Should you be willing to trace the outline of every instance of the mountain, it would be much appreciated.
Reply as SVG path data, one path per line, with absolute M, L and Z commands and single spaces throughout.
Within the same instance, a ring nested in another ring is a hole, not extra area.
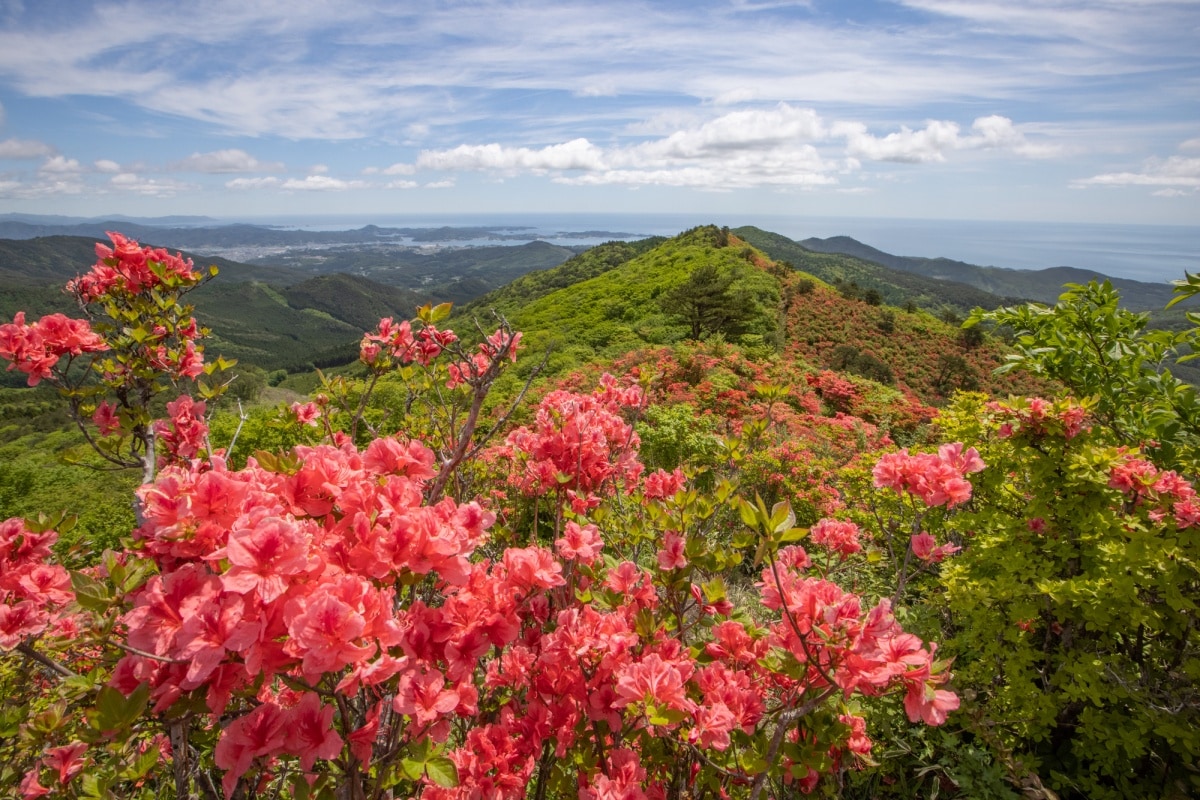
M 409 247 L 349 246 L 303 249 L 293 248 L 284 253 L 252 259 L 256 265 L 286 268 L 303 275 L 323 274 L 339 272 L 356 274 L 387 285 L 418 291 L 443 301 L 463 303 L 509 283 L 530 271 L 547 269 L 558 265 L 577 254 L 577 250 L 542 241 L 535 241 L 520 245 L 502 245 L 471 247 L 418 249 Z
M 796 268 L 834 285 L 854 285 L 863 290 L 878 292 L 882 301 L 894 305 L 912 304 L 931 309 L 940 309 L 946 306 L 965 312 L 977 307 L 991 308 L 1020 301 L 1020 296 L 1001 296 L 958 281 L 930 277 L 894 268 L 879 261 L 865 258 L 855 253 L 828 252 L 809 247 L 781 235 L 750 226 L 734 229 L 735 234 L 776 260 L 787 262 Z
M 1065 283 L 1086 283 L 1091 280 L 1109 280 L 1120 293 L 1124 305 L 1133 310 L 1161 310 L 1173 296 L 1170 284 L 1157 284 L 1111 277 L 1097 271 L 1065 266 L 1036 270 L 1019 270 L 989 266 L 979 266 L 944 258 L 927 258 L 891 255 L 845 236 L 824 239 L 811 238 L 798 242 L 803 247 L 814 252 L 843 254 L 878 264 L 894 270 L 945 281 L 956 281 L 995 295 L 1028 299 L 1051 304 L 1056 302 Z
M 572 257 L 556 267 L 533 271 L 516 278 L 505 285 L 471 301 L 460 308 L 462 313 L 475 314 L 492 310 L 507 315 L 511 315 L 535 300 L 553 292 L 600 275 L 665 242 L 663 237 L 653 237 L 632 242 L 615 241 L 598 245 Z
M 410 318 L 416 309 L 430 301 L 429 297 L 412 291 L 384 285 L 360 276 L 338 273 L 313 278 L 288 287 L 281 293 L 290 307 L 302 309 L 311 309 L 325 313 L 338 320 L 348 323 L 360 331 L 373 330 L 383 316 L 401 319 Z
M 106 235 L 101 237 L 75 236 L 50 236 L 24 240 L 0 239 L 0 287 L 61 285 L 87 271 L 96 260 L 95 244 L 99 241 L 108 242 Z M 222 282 L 238 282 L 255 280 L 287 285 L 304 279 L 304 275 L 288 269 L 264 265 L 252 265 L 217 257 L 207 257 L 181 251 L 183 255 L 201 266 L 216 265 L 220 271 Z

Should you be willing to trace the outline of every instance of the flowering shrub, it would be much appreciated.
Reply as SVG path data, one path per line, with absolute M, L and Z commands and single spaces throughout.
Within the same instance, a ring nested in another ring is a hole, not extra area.
M 183 446 L 184 450 L 155 454 L 155 423 L 150 416 L 150 402 L 160 394 L 196 380 L 199 393 L 207 399 L 220 394 L 223 387 L 208 385 L 197 379 L 233 365 L 223 359 L 204 365 L 202 339 L 207 332 L 199 326 L 182 298 L 205 280 L 190 261 L 161 249 L 144 247 L 118 233 L 109 232 L 112 247 L 96 244 L 97 261 L 90 271 L 66 285 L 89 319 L 74 320 L 56 313 L 29 324 L 19 311 L 12 322 L 0 326 L 0 356 L 9 362 L 8 368 L 26 372 L 31 386 L 45 380 L 55 386 L 68 403 L 71 416 L 100 455 L 114 466 L 143 468 L 144 480 L 152 477 L 160 455 L 166 460 L 191 457 L 202 449 L 202 433 L 185 419 L 171 443 Z M 76 368 L 80 356 L 87 359 L 86 369 Z
M 855 699 L 902 693 L 907 717 L 937 726 L 959 703 L 935 647 L 900 628 L 889 599 L 870 600 L 836 582 L 837 571 L 859 555 L 849 523 L 824 521 L 811 538 L 837 558 L 812 560 L 788 505 L 740 498 L 735 481 L 723 478 L 710 496 L 690 487 L 686 470 L 643 472 L 633 422 L 647 400 L 640 389 L 606 377 L 594 393 L 551 391 L 532 420 L 486 452 L 495 425 L 481 425 L 483 397 L 516 352 L 519 336 L 504 325 L 472 352 L 435 325 L 446 309 L 423 309 L 413 322 L 384 321 L 362 343 L 365 383 L 329 381 L 324 399 L 292 408 L 293 425 L 324 431 L 323 441 L 257 454 L 236 470 L 203 446 L 205 403 L 184 397 L 170 404 L 167 422 L 142 418 L 161 380 L 200 373 L 199 329 L 164 292 L 193 286 L 191 266 L 113 235 L 115 249 L 73 287 L 80 297 L 126 316 L 145 301 L 181 317 L 147 329 L 37 323 L 59 344 L 37 347 L 22 318 L 5 328 L 5 356 L 64 386 L 76 411 L 104 431 L 137 429 L 150 477 L 138 492 L 141 521 L 128 551 L 107 555 L 99 567 L 69 575 L 50 558 L 51 531 L 13 519 L 0 525 L 0 650 L 33 661 L 46 673 L 24 688 L 29 704 L 0 783 L 23 796 L 429 797 L 434 798 L 761 796 L 773 785 L 812 791 L 826 774 L 865 764 L 872 745 Z M 461 477 L 478 458 L 507 464 L 506 485 L 544 504 L 554 523 L 550 536 L 512 511 L 503 491 L 476 491 Z M 117 398 L 114 405 L 85 406 L 99 391 L 44 360 L 70 340 L 84 353 L 114 353 L 97 364 L 97 386 Z M 950 449 L 926 481 L 953 498 L 971 494 L 941 467 L 963 474 L 974 465 L 969 452 Z M 760 575 L 752 595 L 732 602 L 728 582 L 750 546 Z M 370 398 L 395 375 L 409 398 L 388 416 L 376 414 Z M 156 474 L 155 442 L 172 455 Z
M 1194 679 L 1200 660 L 1193 638 L 1196 608 L 1190 589 L 1196 586 L 1197 517 L 1193 484 L 1174 471 L 1156 466 L 1141 449 L 1121 444 L 1087 403 L 1036 398 L 988 403 L 978 396 L 963 396 L 939 422 L 950 433 L 973 442 L 989 466 L 975 478 L 970 504 L 949 523 L 967 546 L 942 567 L 946 597 L 942 604 L 958 633 L 946 646 L 957 654 L 958 679 L 974 690 L 973 715 L 978 733 L 1004 754 L 1009 770 L 1028 786 L 1039 785 L 1037 775 L 1054 790 L 1095 798 L 1187 796 L 1197 787 L 1190 765 L 1199 743 Z

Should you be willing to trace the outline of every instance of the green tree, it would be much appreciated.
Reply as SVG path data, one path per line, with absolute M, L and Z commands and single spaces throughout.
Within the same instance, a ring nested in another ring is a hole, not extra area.
M 659 298 L 660 306 L 664 312 L 690 326 L 690 339 L 699 340 L 709 335 L 719 332 L 729 336 L 735 336 L 743 332 L 754 310 L 753 300 L 748 294 L 735 290 L 736 275 L 732 272 L 722 272 L 715 264 L 704 264 L 694 270 L 685 282 L 663 293 Z

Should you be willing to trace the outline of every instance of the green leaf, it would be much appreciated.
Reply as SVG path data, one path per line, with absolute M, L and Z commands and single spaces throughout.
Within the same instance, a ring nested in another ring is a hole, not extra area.
M 757 511 L 753 504 L 742 498 L 737 498 L 736 502 L 739 515 L 743 523 L 749 527 L 756 528 L 758 521 Z
M 420 779 L 424 773 L 424 769 L 425 765 L 424 761 L 419 761 L 408 758 L 404 758 L 401 762 L 401 767 L 405 775 L 410 779 L 415 781 Z
M 97 712 L 92 721 L 93 727 L 103 732 L 121 731 L 127 729 L 141 716 L 147 705 L 150 693 L 149 683 L 142 683 L 128 698 L 119 691 L 109 686 L 101 687 L 97 703 Z
M 113 599 L 109 586 L 82 572 L 72 571 L 70 574 L 72 587 L 79 605 L 86 610 L 104 612 L 111 606 Z
M 453 788 L 459 786 L 459 778 L 455 764 L 447 756 L 434 756 L 425 765 L 426 773 L 430 779 L 437 785 L 444 788 Z

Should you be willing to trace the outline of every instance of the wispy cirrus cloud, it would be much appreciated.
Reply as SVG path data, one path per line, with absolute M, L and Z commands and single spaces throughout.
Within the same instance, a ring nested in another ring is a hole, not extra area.
M 229 0 L 174 8 L 143 0 L 97 3 L 71 19 L 42 19 L 29 10 L 27 23 L 0 32 L 0 75 L 31 97 L 107 96 L 235 134 L 326 139 L 388 136 L 409 126 L 463 125 L 481 113 L 524 126 L 523 104 L 510 101 L 524 92 L 558 92 L 560 105 L 610 98 L 696 103 L 790 102 L 890 108 L 975 98 L 1004 98 L 1087 87 L 1079 79 L 1148 71 L 1172 61 L 1157 49 L 1162 40 L 1196 28 L 1197 11 L 1187 3 L 981 2 L 970 0 L 905 0 L 911 15 L 886 26 L 855 25 L 853 8 L 832 19 L 797 3 L 721 4 L 611 2 L 447 3 L 420 9 L 357 0 L 340 4 L 336 17 L 321 3 L 240 3 Z

